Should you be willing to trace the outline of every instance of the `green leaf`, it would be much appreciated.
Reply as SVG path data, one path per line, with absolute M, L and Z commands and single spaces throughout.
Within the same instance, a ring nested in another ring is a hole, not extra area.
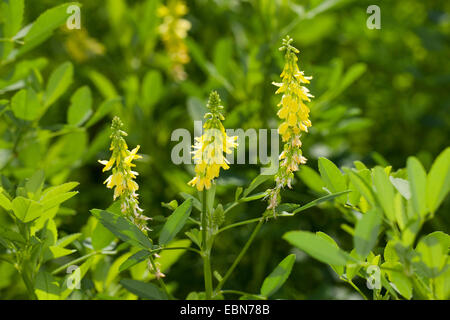
M 26 34 L 23 40 L 24 44 L 19 50 L 18 54 L 22 54 L 28 51 L 41 43 L 50 37 L 55 29 L 62 25 L 66 23 L 68 17 L 67 8 L 72 5 L 76 5 L 81 7 L 81 4 L 77 2 L 70 2 L 52 8 L 46 11 L 39 16 Z
M 27 243 L 26 242 L 22 235 L 19 233 L 10 229 L 11 228 L 7 228 L 0 226 L 0 237 L 1 237 L 8 240 L 12 242 L 17 242 L 23 244 Z
M 450 261 L 448 261 L 446 269 L 446 271 L 444 272 L 435 279 L 435 294 L 437 298 L 437 299 L 444 300 L 449 300 L 450 298 Z
M 104 224 L 98 223 L 95 227 L 92 233 L 91 240 L 92 245 L 95 250 L 99 251 L 111 244 L 111 243 L 115 238 L 114 234 L 106 228 L 106 227 L 102 225 Z
M 253 194 L 250 196 L 241 198 L 239 201 L 244 202 L 248 202 L 260 199 L 268 195 L 266 191 L 263 192 L 261 192 Z
M 413 207 L 416 213 L 422 217 L 426 216 L 427 210 L 426 196 L 427 192 L 427 177 L 426 172 L 421 163 L 414 157 L 409 157 L 407 161 L 407 165 L 408 179 L 410 183 L 410 189 L 412 197 L 412 201 Z
M 45 201 L 50 199 L 56 196 L 66 193 L 74 188 L 80 184 L 77 182 L 68 182 L 63 184 L 55 186 L 50 187 L 44 190 L 41 200 L 41 201 Z
M 65 271 L 73 271 L 65 277 L 63 282 L 61 286 L 60 295 L 60 299 L 66 299 L 74 290 L 80 286 L 80 282 L 85 276 L 89 270 L 94 261 L 97 261 L 95 256 L 85 261 L 81 266 L 77 268 L 72 270 L 69 269 Z
M 78 191 L 71 191 L 73 192 L 68 192 L 60 194 L 57 194 L 51 197 L 47 197 L 39 202 L 43 205 L 43 210 L 46 211 L 51 209 L 57 206 L 71 198 L 77 194 L 78 194 Z
M 6 13 L 2 17 L 4 20 L 4 25 L 3 36 L 11 38 L 19 31 L 22 23 L 23 18 L 24 6 L 24 0 L 11 0 L 3 3 L 1 8 Z
M 165 293 L 161 291 L 158 287 L 150 283 L 143 283 L 145 282 L 129 279 L 122 279 L 120 282 L 121 285 L 127 289 L 127 290 L 141 298 L 153 300 L 167 300 L 167 297 Z
M 344 266 L 350 257 L 345 251 L 343 251 L 332 244 L 327 240 L 323 239 L 322 237 L 310 232 L 304 231 L 291 231 L 283 234 L 283 239 L 284 239 L 299 249 L 304 251 L 311 256 L 316 259 L 329 265 Z
M 58 240 L 56 244 L 58 247 L 62 247 L 63 248 L 70 244 L 74 241 L 81 237 L 82 233 L 74 233 L 76 234 L 71 234 L 64 237 Z
M 43 211 L 42 209 L 42 205 L 35 201 L 20 196 L 15 198 L 12 202 L 12 209 L 16 217 L 25 223 L 33 220 L 37 218 L 41 215 Z
M 74 93 L 71 98 L 71 104 L 68 110 L 67 116 L 67 120 L 68 124 L 78 126 L 82 125 L 92 114 L 92 96 L 90 88 L 87 86 L 83 86 Z
M 326 240 L 331 244 L 337 248 L 339 248 L 335 240 L 325 233 L 321 232 L 316 232 L 316 235 Z M 344 273 L 344 266 L 330 265 L 333 270 L 340 276 Z
M 325 185 L 321 178 L 321 176 L 313 169 L 307 166 L 301 166 L 300 170 L 296 172 L 299 177 L 308 187 L 316 192 L 320 193 L 324 193 L 324 189 Z
M 382 224 L 382 216 L 377 208 L 373 208 L 362 215 L 362 218 L 357 221 L 354 235 L 353 240 L 356 251 L 362 258 L 366 258 L 375 245 L 377 241 L 378 236 L 381 224 Z
M 119 215 L 103 210 L 96 209 L 92 209 L 91 212 L 101 223 L 115 235 L 122 240 L 131 244 L 139 247 L 143 249 L 152 249 L 153 246 L 151 240 L 135 225 L 125 218 Z
M 391 176 L 389 178 L 391 183 L 404 198 L 408 200 L 411 198 L 411 194 L 410 190 L 409 181 L 399 178 L 395 178 Z
M 2 37 L 6 40 L 12 40 L 16 34 L 20 29 L 22 22 L 23 18 L 24 6 L 24 0 L 13 0 L 8 1 L 4 1 L 0 2 L 0 12 L 2 12 L 1 18 L 2 22 Z M 14 48 L 14 43 L 11 41 L 2 41 L 0 44 L 0 60 L 8 58 L 11 52 Z
M 76 250 L 68 249 L 57 246 L 49 246 L 44 252 L 43 258 L 43 262 L 45 262 L 52 259 L 55 259 L 69 255 L 75 252 L 76 252 Z
M 269 297 L 281 288 L 281 286 L 285 283 L 288 278 L 290 274 L 296 258 L 295 254 L 291 254 L 281 261 L 276 268 L 272 271 L 268 277 L 266 277 L 264 281 L 260 291 L 262 296 Z
M 53 277 L 50 273 L 43 271 L 39 271 L 36 277 L 35 284 L 35 293 L 39 300 L 59 300 L 60 296 L 60 286 L 56 278 Z
M 432 166 L 427 178 L 427 202 L 429 210 L 433 213 L 437 210 L 443 200 L 449 191 L 450 187 L 450 147 L 448 147 L 437 157 Z
M 202 205 L 200 201 L 197 198 L 192 195 L 188 194 L 189 193 L 180 192 L 180 196 L 184 198 L 185 200 L 190 199 L 192 199 L 193 203 L 193 206 L 200 211 L 202 210 Z
M 32 198 L 34 197 L 32 196 L 39 197 L 42 188 L 44 183 L 45 178 L 45 174 L 43 170 L 38 170 L 32 175 L 30 179 L 28 179 L 25 185 L 25 188 L 28 194 L 28 197 L 37 200 L 36 198 Z
M 190 199 L 186 200 L 173 212 L 164 225 L 159 237 L 159 244 L 162 245 L 166 244 L 172 240 L 181 229 L 182 229 L 190 215 L 192 210 L 192 205 L 193 201 Z
M 121 272 L 143 261 L 148 258 L 151 254 L 148 250 L 141 250 L 134 254 L 130 257 L 123 263 L 120 265 L 119 270 Z
M 148 113 L 152 110 L 154 105 L 158 102 L 162 95 L 163 91 L 163 82 L 162 78 L 161 73 L 155 70 L 150 70 L 145 74 L 142 84 L 142 94 L 141 92 L 142 100 L 142 106 L 145 112 Z
M 3 189 L 4 188 L 0 187 L 0 206 L 4 208 L 6 210 L 11 210 L 12 208 L 12 204 L 8 197 L 3 193 Z
M 280 216 L 291 216 L 310 208 L 318 205 L 321 203 L 332 200 L 350 192 L 351 191 L 347 190 L 345 191 L 340 192 L 333 194 L 327 195 L 314 200 L 302 206 L 300 206 L 296 204 L 281 204 L 281 205 L 277 207 L 277 212 L 280 212 Z M 292 213 L 287 212 L 292 210 Z
M 250 193 L 251 192 L 260 185 L 268 180 L 273 178 L 273 175 L 259 175 L 250 183 L 249 187 L 244 190 L 243 194 L 243 198 L 247 197 Z
M 190 230 L 186 232 L 185 231 L 185 235 L 194 243 L 200 248 L 201 248 L 202 237 L 199 229 L 194 228 Z
M 386 216 L 390 221 L 395 222 L 394 196 L 394 189 L 392 185 L 389 180 L 384 168 L 378 166 L 373 169 L 372 176 L 374 186 L 376 190 L 376 195 Z
M 45 103 L 46 108 L 55 102 L 67 89 L 72 82 L 73 78 L 73 66 L 70 62 L 66 62 L 62 64 L 55 70 L 51 74 L 47 84 L 43 99 Z
M 344 176 L 334 163 L 329 160 L 325 158 L 321 157 L 318 162 L 319 166 L 319 171 L 324 182 L 326 187 L 330 193 L 335 193 L 340 192 L 346 190 L 346 184 Z M 339 203 L 345 204 L 347 196 L 344 196 L 337 199 Z
M 85 126 L 86 128 L 90 127 L 102 119 L 107 115 L 113 111 L 117 106 L 121 106 L 120 105 L 121 98 L 113 98 L 103 102 L 86 124 Z
M 363 172 L 366 172 L 370 174 L 370 171 L 368 170 L 365 171 L 363 170 L 358 173 L 354 172 L 353 170 L 349 170 L 348 173 L 350 180 L 359 192 L 367 201 L 369 203 L 373 206 L 375 205 L 375 200 L 374 195 L 372 190 L 368 184 L 360 174 L 363 174 Z
M 382 266 L 387 274 L 389 279 L 392 283 L 394 285 L 394 289 L 401 294 L 404 298 L 408 299 L 412 299 L 412 282 L 404 272 L 403 269 L 403 265 L 399 262 L 386 262 L 382 264 Z
M 32 121 L 37 119 L 40 115 L 41 107 L 39 100 L 36 93 L 31 87 L 27 89 L 23 89 L 18 92 L 12 97 L 11 102 L 11 108 L 13 112 L 16 117 L 25 120 Z
M 348 261 L 346 266 L 345 268 L 345 272 L 347 279 L 351 281 L 358 273 L 362 267 L 361 264 L 356 263 L 353 261 Z M 350 253 L 350 256 L 358 260 L 359 256 L 355 249 L 353 249 Z
M 413 263 L 418 272 L 427 277 L 434 278 L 440 275 L 440 274 L 447 265 L 448 257 L 448 252 L 450 244 L 450 236 L 444 232 L 436 231 L 422 238 L 417 245 L 415 250 L 417 254 L 413 259 Z
M 105 99 L 110 100 L 114 98 L 117 98 L 118 94 L 113 84 L 107 77 L 100 73 L 94 70 L 90 70 L 88 73 L 88 76 L 100 92 Z

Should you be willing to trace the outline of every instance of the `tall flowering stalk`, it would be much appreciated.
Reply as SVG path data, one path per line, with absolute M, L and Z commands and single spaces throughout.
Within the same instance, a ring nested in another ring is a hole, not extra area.
M 184 65 L 188 63 L 190 60 L 187 47 L 184 40 L 186 38 L 188 30 L 191 28 L 191 24 L 188 20 L 181 18 L 189 11 L 183 0 L 168 0 L 167 6 L 161 5 L 158 10 L 158 14 L 163 20 L 162 24 L 159 27 L 160 34 L 172 64 L 172 71 L 173 77 L 177 80 L 183 80 L 186 78 L 186 74 L 184 70 Z
M 107 188 L 114 189 L 113 200 L 119 198 L 120 204 L 121 212 L 127 217 L 143 231 L 151 230 L 145 225 L 150 218 L 142 214 L 143 210 L 139 206 L 138 195 L 137 191 L 139 187 L 135 180 L 138 173 L 131 169 L 136 166 L 131 161 L 141 158 L 137 153 L 140 147 L 139 145 L 129 152 L 124 136 L 127 136 L 127 133 L 121 129 L 123 125 L 121 121 L 118 117 L 114 117 L 111 128 L 112 132 L 111 137 L 111 144 L 110 149 L 112 153 L 110 160 L 98 160 L 104 167 L 103 172 L 108 171 L 112 169 L 112 173 L 104 182 Z
M 193 159 L 196 163 L 195 170 L 196 175 L 188 184 L 196 187 L 199 192 L 204 189 L 209 189 L 213 180 L 219 176 L 221 168 L 225 170 L 229 169 L 228 163 L 223 153 L 231 153 L 233 148 L 237 148 L 237 136 L 228 137 L 222 122 L 224 118 L 222 113 L 223 107 L 219 96 L 216 91 L 211 92 L 207 106 L 209 112 L 205 114 L 204 135 L 195 138 L 195 143 L 193 147 Z
M 290 188 L 294 177 L 294 172 L 298 170 L 300 165 L 306 163 L 307 159 L 303 156 L 301 148 L 302 144 L 301 139 L 302 132 L 308 132 L 308 128 L 312 126 L 309 117 L 310 110 L 304 102 L 310 102 L 311 95 L 308 89 L 301 84 L 308 84 L 313 77 L 304 76 L 304 72 L 299 70 L 297 63 L 299 50 L 291 45 L 293 39 L 288 36 L 283 41 L 283 45 L 278 49 L 285 52 L 285 65 L 281 75 L 282 83 L 272 83 L 279 88 L 275 94 L 282 94 L 281 100 L 278 105 L 279 109 L 277 115 L 283 121 L 279 126 L 278 131 L 282 138 L 284 145 L 283 150 L 279 158 L 281 161 L 279 169 L 275 177 L 276 187 L 270 190 L 268 209 L 275 209 L 280 201 L 280 190 L 286 186 Z
M 201 223 L 202 238 L 201 253 L 203 260 L 204 271 L 205 291 L 206 299 L 211 299 L 213 294 L 211 265 L 210 258 L 211 250 L 214 240 L 214 236 L 211 231 L 212 227 L 217 219 L 207 210 L 207 190 L 211 188 L 214 179 L 218 177 L 221 168 L 225 170 L 230 168 L 223 153 L 231 153 L 233 148 L 237 147 L 237 136 L 227 136 L 224 126 L 222 124 L 224 117 L 222 113 L 223 107 L 219 95 L 214 91 L 210 94 L 207 107 L 210 111 L 205 114 L 204 133 L 202 136 L 196 138 L 193 148 L 193 159 L 196 164 L 195 169 L 195 176 L 188 184 L 197 188 L 197 190 L 202 192 L 202 200 Z

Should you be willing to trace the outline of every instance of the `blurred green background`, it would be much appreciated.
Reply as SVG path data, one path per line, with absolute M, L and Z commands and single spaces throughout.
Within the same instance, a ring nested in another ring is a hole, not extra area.
M 120 116 L 129 135 L 127 140 L 130 147 L 140 144 L 144 160 L 137 162 L 140 201 L 147 215 L 153 217 L 154 233 L 158 232 L 158 223 L 171 212 L 160 204 L 181 198 L 179 192 L 194 193 L 187 184 L 193 173 L 193 166 L 175 165 L 170 161 L 171 149 L 176 143 L 169 140 L 173 129 L 186 128 L 193 133 L 193 121 L 201 118 L 209 91 L 217 89 L 224 103 L 227 128 L 277 128 L 277 98 L 272 81 L 278 81 L 283 65 L 283 55 L 278 50 L 282 38 L 289 34 L 300 51 L 299 67 L 314 78 L 308 88 L 315 97 L 310 105 L 312 128 L 303 138 L 303 148 L 309 167 L 317 170 L 317 158 L 323 155 L 342 167 L 360 159 L 367 165 L 392 165 L 394 169 L 404 168 L 407 156 L 416 155 L 428 170 L 434 158 L 448 145 L 450 98 L 450 1 L 371 1 L 321 0 L 299 1 L 277 0 L 186 0 L 188 11 L 185 17 L 192 25 L 185 40 L 191 61 L 184 66 L 188 78 L 179 82 L 172 78 L 170 59 L 157 31 L 161 21 L 156 11 L 162 0 L 109 0 L 105 1 L 81 1 L 81 30 L 60 29 L 43 44 L 21 57 L 31 62 L 45 80 L 60 63 L 70 61 L 74 66 L 73 81 L 69 90 L 47 112 L 39 124 L 47 133 L 61 129 L 65 123 L 71 95 L 78 87 L 88 85 L 92 90 L 93 110 L 106 100 L 113 104 L 106 116 L 86 130 L 72 131 L 48 138 L 49 149 L 39 142 L 21 145 L 18 159 L 8 151 L 8 131 L 12 124 L 3 120 L 0 124 L 3 140 L 0 150 L 0 168 L 3 174 L 18 180 L 41 168 L 45 170 L 48 180 L 55 184 L 65 181 L 79 181 L 79 194 L 67 204 L 77 213 L 60 218 L 60 232 L 73 233 L 82 229 L 90 216 L 89 208 L 107 208 L 112 201 L 112 193 L 101 184 L 106 177 L 97 161 L 108 157 L 110 119 L 115 115 Z M 330 204 L 304 212 L 290 221 L 279 219 L 265 225 L 228 285 L 250 292 L 257 291 L 263 279 L 292 249 L 280 238 L 285 232 L 295 229 L 323 231 L 337 239 L 342 249 L 351 248 L 351 237 L 339 227 L 345 222 L 341 213 Z M 308 299 L 358 298 L 351 289 L 339 281 L 328 267 L 297 251 L 298 260 L 289 280 L 273 298 Z M 202 289 L 201 261 L 193 253 L 187 253 L 167 272 L 169 281 L 176 285 L 176 294 L 181 297 Z M 220 236 L 212 258 L 213 267 L 223 274 L 248 237 L 251 227 L 242 227 Z M 260 171 L 256 165 L 235 165 L 218 179 L 217 197 L 222 202 L 233 201 L 236 186 L 246 186 Z M 286 202 L 306 203 L 321 194 L 320 189 L 302 182 L 302 170 L 293 188 L 282 193 Z M 258 217 L 267 205 L 260 201 L 231 210 L 227 222 Z M 31 22 L 43 12 L 62 1 L 26 1 L 24 24 Z M 437 229 L 449 232 L 448 198 L 437 217 L 423 231 Z M 12 287 L 13 272 L 0 274 L 0 297 L 9 298 L 20 296 Z M 366 28 L 367 6 L 377 4 L 381 10 L 381 30 Z M 14 66 L 8 64 L 0 66 L 0 99 L 8 99 L 15 93 L 4 89 Z

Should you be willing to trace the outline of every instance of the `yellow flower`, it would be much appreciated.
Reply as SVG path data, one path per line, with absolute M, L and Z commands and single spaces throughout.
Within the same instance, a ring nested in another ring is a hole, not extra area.
M 188 49 L 184 41 L 187 35 L 188 30 L 191 28 L 191 23 L 187 20 L 182 18 L 188 11 L 184 1 L 180 0 L 169 0 L 167 6 L 161 5 L 158 10 L 158 14 L 163 20 L 162 24 L 159 27 L 159 31 L 169 57 L 172 63 L 172 74 L 176 80 L 184 80 L 186 76 L 183 65 L 187 64 L 190 60 L 188 53 Z
M 304 102 L 309 102 L 312 97 L 308 89 L 301 84 L 308 84 L 313 77 L 304 76 L 303 71 L 300 71 L 297 63 L 298 59 L 296 54 L 300 51 L 291 45 L 293 39 L 288 37 L 283 40 L 283 44 L 280 50 L 285 52 L 285 65 L 280 76 L 283 82 L 279 83 L 272 83 L 278 87 L 275 94 L 282 94 L 281 100 L 278 105 L 280 108 L 277 114 L 279 118 L 284 121 L 278 126 L 278 131 L 281 136 L 284 143 L 284 149 L 279 158 L 281 161 L 279 169 L 275 177 L 276 187 L 270 190 L 270 197 L 268 209 L 275 209 L 280 200 L 279 197 L 280 190 L 286 186 L 290 188 L 294 176 L 294 172 L 298 170 L 300 165 L 306 163 L 307 159 L 302 154 L 301 145 L 302 147 L 301 136 L 302 132 L 308 132 L 308 128 L 312 126 L 309 116 L 310 109 Z
M 196 175 L 188 184 L 196 187 L 200 192 L 204 189 L 209 189 L 213 180 L 218 177 L 221 169 L 228 170 L 229 166 L 224 154 L 231 154 L 233 149 L 237 147 L 237 136 L 228 137 L 225 130 L 221 122 L 224 118 L 221 112 L 222 108 L 220 98 L 217 92 L 213 91 L 210 95 L 207 107 L 211 110 L 205 116 L 206 120 L 204 125 L 205 133 L 200 137 L 195 138 L 195 142 L 193 148 L 193 159 L 196 163 L 195 170 Z
M 112 169 L 112 173 L 104 182 L 107 188 L 114 189 L 113 200 L 120 198 L 120 204 L 122 213 L 130 218 L 141 230 L 145 231 L 150 229 L 146 226 L 146 221 L 151 219 L 141 214 L 143 210 L 139 207 L 138 194 L 135 192 L 139 189 L 139 185 L 134 180 L 138 173 L 131 168 L 136 166 L 131 161 L 141 158 L 137 153 L 140 147 L 139 145 L 131 151 L 128 150 L 128 147 L 123 137 L 127 135 L 121 128 L 123 124 L 118 117 L 114 117 L 112 124 L 111 145 L 110 149 L 112 153 L 110 160 L 98 160 L 104 166 L 103 171 L 108 171 Z

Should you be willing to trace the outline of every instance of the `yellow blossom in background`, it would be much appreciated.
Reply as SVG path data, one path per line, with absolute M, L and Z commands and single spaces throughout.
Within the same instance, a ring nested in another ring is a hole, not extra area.
M 301 164 L 305 164 L 307 160 L 302 154 L 301 146 L 302 146 L 301 138 L 302 132 L 308 132 L 308 128 L 312 126 L 309 116 L 310 110 L 306 104 L 313 97 L 308 90 L 303 84 L 308 84 L 312 78 L 305 76 L 303 71 L 300 70 L 297 64 L 299 50 L 291 45 L 293 39 L 286 37 L 280 50 L 285 52 L 285 65 L 281 75 L 282 83 L 272 83 L 279 88 L 275 94 L 282 94 L 281 100 L 278 105 L 279 109 L 277 115 L 283 121 L 278 128 L 278 131 L 281 136 L 284 143 L 283 150 L 279 158 L 281 160 L 279 169 L 275 177 L 276 187 L 270 190 L 270 197 L 268 209 L 275 209 L 279 202 L 279 196 L 280 190 L 286 186 L 290 188 L 294 176 L 294 172 L 298 170 Z
M 195 170 L 195 176 L 188 184 L 196 187 L 200 192 L 204 189 L 209 189 L 214 179 L 218 177 L 221 169 L 228 170 L 229 166 L 224 154 L 231 154 L 233 149 L 237 147 L 237 136 L 228 137 L 221 121 L 225 119 L 220 111 L 224 108 L 221 104 L 220 98 L 217 92 L 213 91 L 210 95 L 207 106 L 210 112 L 205 115 L 206 120 L 203 127 L 205 131 L 203 135 L 195 138 L 195 143 L 193 147 L 193 159 L 196 163 Z
M 121 130 L 123 124 L 119 118 L 115 117 L 112 122 L 111 147 L 112 154 L 109 160 L 98 160 L 104 167 L 103 172 L 108 171 L 112 169 L 112 173 L 105 181 L 107 188 L 114 189 L 113 200 L 119 199 L 122 213 L 133 221 L 143 231 L 150 229 L 146 226 L 146 221 L 150 219 L 142 214 L 143 210 L 139 206 L 138 196 L 137 191 L 139 187 L 135 180 L 138 173 L 132 169 L 136 165 L 131 161 L 141 158 L 137 153 L 140 147 L 139 145 L 129 152 L 124 136 L 127 136 L 127 133 Z
M 84 28 L 78 30 L 68 30 L 68 37 L 65 43 L 65 47 L 70 56 L 78 62 L 83 63 L 89 59 L 100 55 L 104 55 L 106 50 L 103 44 L 98 41 L 94 38 L 90 37 L 86 29 Z
M 168 0 L 166 6 L 161 5 L 158 10 L 158 14 L 162 19 L 162 23 L 159 27 L 159 32 L 167 52 L 172 64 L 172 74 L 176 80 L 182 80 L 186 79 L 186 74 L 184 70 L 184 65 L 188 63 L 190 59 L 187 46 L 184 40 L 186 38 L 188 30 L 191 28 L 191 24 L 188 20 L 181 18 L 189 12 L 183 0 Z

